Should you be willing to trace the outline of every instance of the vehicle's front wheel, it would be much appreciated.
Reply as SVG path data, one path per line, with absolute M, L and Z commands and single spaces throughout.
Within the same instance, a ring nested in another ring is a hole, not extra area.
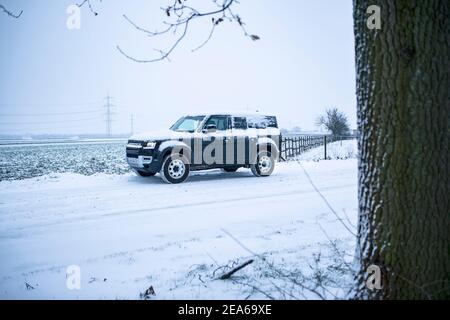
M 181 155 L 169 155 L 164 159 L 160 174 L 162 178 L 166 183 L 170 183 L 175 184 L 183 182 L 187 179 L 190 171 L 190 166 L 189 162 L 185 156 Z
M 267 151 L 262 151 L 260 152 L 259 152 L 256 160 L 256 164 L 251 165 L 251 170 L 254 175 L 258 177 L 263 177 L 270 176 L 272 173 L 275 167 L 275 160 L 271 153 Z

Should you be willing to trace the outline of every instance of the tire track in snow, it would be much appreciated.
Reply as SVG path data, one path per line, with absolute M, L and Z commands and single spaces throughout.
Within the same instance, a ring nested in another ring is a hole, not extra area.
M 71 224 L 79 222 L 83 222 L 99 220 L 106 218 L 115 218 L 132 215 L 139 215 L 147 213 L 158 213 L 158 211 L 163 211 L 180 208 L 187 208 L 217 204 L 232 202 L 273 198 L 283 196 L 299 195 L 316 194 L 315 190 L 311 189 L 298 189 L 285 192 L 265 194 L 228 198 L 217 200 L 212 200 L 172 205 L 168 205 L 156 207 L 152 207 L 130 210 L 122 210 L 114 212 L 109 212 L 101 214 L 91 215 L 67 219 L 62 219 L 49 223 L 36 224 L 22 227 L 10 228 L 7 230 L 0 230 L 1 234 L 0 239 L 21 238 L 17 234 L 15 238 L 13 234 L 7 232 L 16 231 L 21 231 L 61 225 L 66 224 Z M 334 187 L 321 188 L 321 191 L 326 191 L 349 188 L 354 187 L 354 184 L 345 184 L 347 185 L 333 186 Z

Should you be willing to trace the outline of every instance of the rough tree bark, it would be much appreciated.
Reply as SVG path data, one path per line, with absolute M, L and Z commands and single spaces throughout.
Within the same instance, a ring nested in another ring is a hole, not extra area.
M 359 165 L 359 216 L 357 254 L 360 264 L 356 282 L 355 298 L 370 299 L 405 299 L 450 298 L 450 216 L 449 193 L 450 163 L 449 159 L 450 71 L 450 0 L 354 0 L 354 22 L 357 76 L 357 93 L 360 160 Z M 382 273 L 382 289 L 372 291 L 366 286 L 367 268 L 372 264 L 380 266 Z M 368 16 L 367 9 L 370 5 L 378 5 L 381 9 L 381 30 L 370 30 L 366 25 Z

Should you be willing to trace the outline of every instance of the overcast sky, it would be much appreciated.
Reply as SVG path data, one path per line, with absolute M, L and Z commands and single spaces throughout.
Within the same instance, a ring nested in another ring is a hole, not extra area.
M 66 26 L 67 8 L 73 1 L 33 0 L 0 0 L 11 11 L 24 11 L 20 19 L 13 19 L 0 12 L 0 133 L 24 134 L 29 133 L 104 133 L 106 129 L 102 107 L 105 95 L 110 94 L 116 106 L 112 133 L 126 133 L 130 131 L 130 115 L 134 114 L 135 131 L 164 129 L 185 113 L 209 110 L 259 111 L 277 116 L 281 127 L 299 126 L 304 130 L 315 130 L 314 121 L 327 108 L 336 106 L 347 114 L 352 128 L 356 127 L 356 111 L 352 0 L 242 0 L 234 9 L 243 19 L 249 32 L 261 37 L 260 41 L 250 41 L 236 24 L 226 23 L 219 26 L 210 42 L 199 51 L 190 52 L 207 38 L 211 23 L 209 19 L 192 23 L 188 35 L 167 61 L 149 64 L 138 64 L 127 59 L 116 50 L 117 44 L 136 58 L 152 58 L 159 54 L 152 49 L 167 49 L 175 38 L 167 35 L 161 39 L 151 38 L 133 28 L 121 15 L 125 14 L 146 28 L 153 30 L 160 28 L 164 17 L 159 7 L 172 1 L 165 0 L 145 1 L 91 0 L 94 8 L 100 15 L 94 16 L 86 6 L 81 9 L 81 30 L 69 30 Z M 188 0 L 195 3 L 201 0 Z

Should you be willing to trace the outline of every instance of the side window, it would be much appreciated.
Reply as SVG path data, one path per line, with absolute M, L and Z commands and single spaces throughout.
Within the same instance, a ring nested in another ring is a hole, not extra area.
M 278 125 L 277 120 L 275 116 L 266 116 L 265 119 L 267 123 L 267 127 L 276 128 L 278 128 Z
M 233 128 L 235 129 L 239 129 L 246 130 L 247 128 L 247 121 L 245 117 L 234 117 L 233 120 Z
M 229 117 L 227 116 L 211 116 L 207 121 L 204 126 L 205 129 L 208 125 L 214 124 L 216 127 L 218 131 L 223 131 L 229 129 Z
M 248 117 L 247 122 L 248 120 L 248 127 L 251 128 L 259 129 L 263 129 L 267 128 L 267 126 L 263 118 L 259 116 L 255 116 L 257 117 Z

